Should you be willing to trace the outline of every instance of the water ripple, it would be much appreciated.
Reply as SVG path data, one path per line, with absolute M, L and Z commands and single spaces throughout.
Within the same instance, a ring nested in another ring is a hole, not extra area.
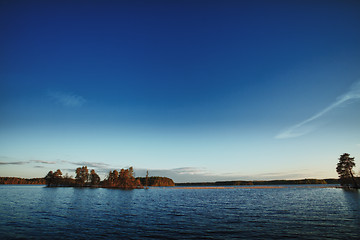
M 47 188 L 39 186 L 0 186 L 0 239 L 7 239 L 62 239 L 66 238 L 81 239 L 95 238 L 102 239 L 116 238 L 139 239 L 275 239 L 283 238 L 300 239 L 360 239 L 360 198 L 358 192 L 347 192 L 340 189 L 314 188 L 236 189 L 196 189 L 152 188 L 148 190 L 125 191 L 110 189 Z

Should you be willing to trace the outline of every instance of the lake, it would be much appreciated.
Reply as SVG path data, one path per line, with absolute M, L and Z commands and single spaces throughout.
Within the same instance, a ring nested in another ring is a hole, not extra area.
M 131 190 L 76 188 L 47 188 L 43 186 L 19 185 L 0 185 L 0 239 L 7 239 L 108 239 L 112 238 L 119 239 L 277 239 L 281 238 L 298 239 L 360 239 L 360 192 L 347 191 L 337 188 L 298 187 L 270 188 L 230 188 L 216 189 L 156 188 Z

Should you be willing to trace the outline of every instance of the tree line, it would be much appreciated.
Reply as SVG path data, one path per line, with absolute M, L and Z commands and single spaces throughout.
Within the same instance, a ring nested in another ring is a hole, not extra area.
M 140 177 L 138 178 L 140 181 L 142 185 L 147 186 L 152 186 L 156 187 L 165 186 L 175 186 L 175 184 L 173 180 L 169 178 L 165 177 L 153 176 L 149 177 Z
M 75 172 L 76 174 L 75 179 L 66 175 L 64 177 L 60 169 L 56 170 L 55 172 L 51 171 L 44 178 L 48 187 L 97 187 L 110 188 L 129 189 L 133 189 L 144 188 L 144 186 L 175 186 L 174 182 L 170 179 L 165 177 L 152 177 L 140 178 L 134 178 L 134 171 L 132 167 L 125 169 L 109 171 L 109 173 L 105 179 L 101 181 L 99 176 L 94 169 L 88 170 L 87 166 L 83 166 L 77 168 Z
M 0 177 L 0 184 L 29 184 L 38 185 L 42 185 L 46 184 L 46 182 L 44 178 L 33 178 L 29 179 L 14 177 Z
M 274 180 L 260 181 L 262 180 L 256 181 L 221 181 L 211 182 L 189 183 L 176 183 L 176 186 L 233 186 L 250 185 L 248 186 L 255 185 L 294 185 L 301 184 L 299 185 L 312 184 L 338 184 L 338 180 L 336 179 L 299 179 L 297 180 Z

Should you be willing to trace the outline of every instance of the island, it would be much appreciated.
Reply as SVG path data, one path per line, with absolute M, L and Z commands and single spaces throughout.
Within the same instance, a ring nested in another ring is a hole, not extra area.
M 126 169 L 121 169 L 120 171 L 114 170 L 109 172 L 108 176 L 102 181 L 99 176 L 94 169 L 88 170 L 87 166 L 83 166 L 77 168 L 75 172 L 76 174 L 75 178 L 69 177 L 68 175 L 62 176 L 62 173 L 60 169 L 56 170 L 55 172 L 51 171 L 44 177 L 47 187 L 79 187 L 106 188 L 131 189 L 139 189 L 146 188 L 150 186 L 176 186 L 172 179 L 165 177 L 148 177 L 148 175 L 144 178 L 139 177 L 135 178 L 134 173 L 133 167 Z

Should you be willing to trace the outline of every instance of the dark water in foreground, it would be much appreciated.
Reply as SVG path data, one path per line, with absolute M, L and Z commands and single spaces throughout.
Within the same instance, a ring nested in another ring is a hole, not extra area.
M 128 191 L 108 189 L 47 188 L 42 186 L 16 186 L 0 185 L 0 239 L 24 238 L 29 239 L 83 239 L 87 238 L 118 239 L 251 239 L 277 239 L 281 238 L 298 239 L 360 239 L 360 192 L 353 192 L 332 188 L 282 188 L 260 189 L 194 189 L 154 188 L 147 190 L 138 190 Z

